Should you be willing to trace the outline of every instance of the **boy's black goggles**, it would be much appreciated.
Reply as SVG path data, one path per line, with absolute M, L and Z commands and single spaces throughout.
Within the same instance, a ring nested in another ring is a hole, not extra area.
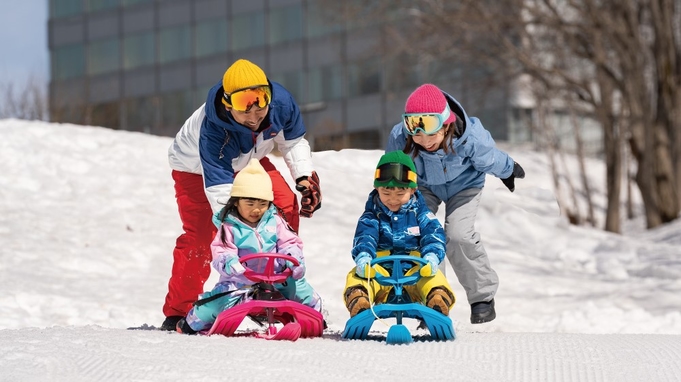
M 413 182 L 417 182 L 417 174 L 408 167 L 402 164 L 398 163 L 387 163 L 380 166 L 376 169 L 375 176 L 375 180 L 382 182 L 388 181 L 394 179 L 399 182 L 406 183 Z

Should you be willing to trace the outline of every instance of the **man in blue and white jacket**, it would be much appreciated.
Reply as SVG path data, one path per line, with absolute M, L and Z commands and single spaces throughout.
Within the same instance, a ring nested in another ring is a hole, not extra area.
M 175 183 L 176 198 L 184 233 L 178 237 L 174 251 L 174 261 L 163 311 L 166 318 L 160 329 L 174 330 L 178 320 L 186 315 L 199 294 L 203 293 L 203 287 L 210 274 L 211 251 L 210 244 L 216 231 L 211 219 L 229 199 L 235 174 L 246 166 L 252 158 L 258 159 L 272 180 L 275 204 L 292 229 L 297 233 L 299 226 L 299 216 L 310 217 L 321 205 L 319 179 L 313 168 L 309 143 L 304 136 L 306 131 L 300 111 L 292 96 L 282 85 L 268 80 L 261 68 L 247 60 L 239 59 L 226 70 L 222 81 L 209 90 L 206 102 L 189 117 L 176 136 L 168 151 L 169 161 Z M 300 210 L 296 196 L 280 173 L 267 157 L 276 145 L 281 153 L 302 196 Z

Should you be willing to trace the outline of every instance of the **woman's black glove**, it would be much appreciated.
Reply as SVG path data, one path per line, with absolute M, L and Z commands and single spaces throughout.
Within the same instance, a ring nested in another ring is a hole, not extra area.
M 515 187 L 514 181 L 516 177 L 517 178 L 521 179 L 525 177 L 525 173 L 523 168 L 516 162 L 514 162 L 513 170 L 511 175 L 507 178 L 501 180 L 507 188 L 512 192 L 514 191 Z

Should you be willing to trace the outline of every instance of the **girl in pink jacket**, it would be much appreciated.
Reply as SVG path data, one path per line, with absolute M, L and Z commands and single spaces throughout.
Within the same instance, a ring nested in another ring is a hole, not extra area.
M 275 288 L 286 298 L 309 306 L 321 312 L 321 299 L 304 277 L 305 271 L 302 241 L 278 214 L 276 207 L 272 204 L 273 196 L 271 179 L 257 159 L 252 159 L 246 168 L 238 173 L 234 181 L 230 200 L 216 217 L 219 230 L 211 245 L 213 258 L 212 265 L 220 276 L 218 283 L 212 290 L 201 295 L 199 300 L 184 318 L 177 323 L 176 330 L 181 333 L 190 334 L 209 329 L 222 311 L 247 300 L 253 282 L 244 276 L 245 266 L 238 260 L 244 256 L 256 253 L 276 253 L 287 254 L 299 262 L 298 266 L 278 258 L 278 270 L 283 270 L 287 267 L 292 268 L 292 275 L 282 284 L 275 284 Z M 244 265 L 258 273 L 264 270 L 266 259 L 255 259 L 248 262 Z

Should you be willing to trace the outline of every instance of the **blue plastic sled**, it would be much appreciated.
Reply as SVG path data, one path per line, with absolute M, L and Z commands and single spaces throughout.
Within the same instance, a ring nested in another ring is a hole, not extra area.
M 405 271 L 414 266 L 425 266 L 428 262 L 419 257 L 404 255 L 394 255 L 374 259 L 370 265 L 380 265 L 384 268 L 390 270 L 391 276 L 386 276 L 376 273 L 375 280 L 381 285 L 393 287 L 394 295 L 387 303 L 377 305 L 370 309 L 364 311 L 349 319 L 341 336 L 346 339 L 366 339 L 374 322 L 377 318 L 396 318 L 396 324 L 391 326 L 386 337 L 386 343 L 391 344 L 411 343 L 413 339 L 408 329 L 402 322 L 403 318 L 421 319 L 429 330 L 432 340 L 439 341 L 452 340 L 456 338 L 451 318 L 435 310 L 418 303 L 409 302 L 409 297 L 403 294 L 403 286 L 415 284 L 421 277 L 418 271 L 408 276 L 404 276 Z

